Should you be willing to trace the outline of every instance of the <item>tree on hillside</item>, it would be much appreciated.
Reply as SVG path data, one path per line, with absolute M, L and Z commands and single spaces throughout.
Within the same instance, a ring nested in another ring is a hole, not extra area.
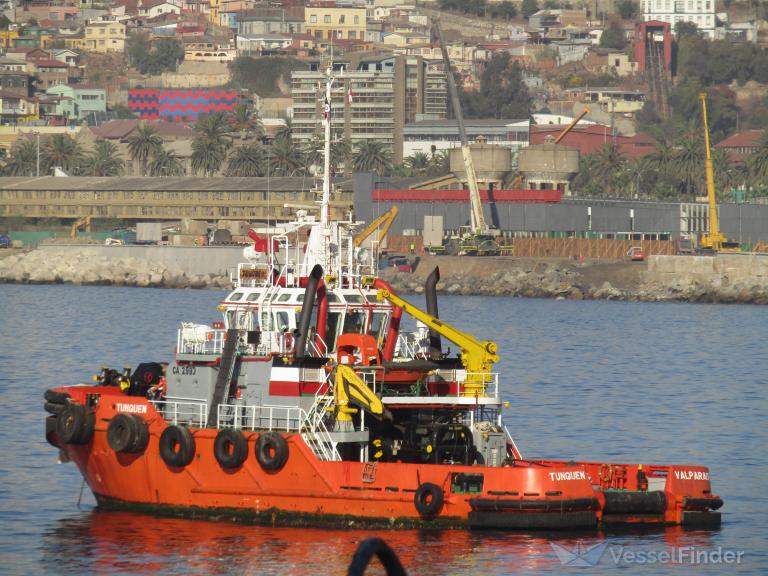
M 126 43 L 126 53 L 130 64 L 142 74 L 151 75 L 157 75 L 167 71 L 175 71 L 184 57 L 184 50 L 182 45 L 173 38 L 161 38 L 155 42 L 151 42 L 148 35 L 138 34 L 128 39 Z
M 139 161 L 142 176 L 146 176 L 148 163 L 151 157 L 156 155 L 162 148 L 163 142 L 161 138 L 157 133 L 156 129 L 150 125 L 142 122 L 135 133 L 127 139 L 129 153 L 133 161 Z
M 481 87 L 479 91 L 462 93 L 464 115 L 470 118 L 528 118 L 530 111 L 530 98 L 527 87 L 523 81 L 523 71 L 519 64 L 511 58 L 507 52 L 500 54 L 495 54 L 486 67 L 481 76 Z
M 510 0 L 504 0 L 499 3 L 495 3 L 488 7 L 487 14 L 494 18 L 502 18 L 508 20 L 516 19 L 518 13 L 517 8 Z
M 682 21 L 677 21 L 674 26 L 675 36 L 678 42 L 685 38 L 695 37 L 699 36 L 698 26 L 694 22 Z
M 638 8 L 637 3 L 633 0 L 619 0 L 616 5 L 618 12 L 622 19 L 627 20 L 633 20 L 638 12 Z
M 537 0 L 523 0 L 521 9 L 523 17 L 527 19 L 532 15 L 536 13 L 539 9 Z
M 627 41 L 621 24 L 614 19 L 603 32 L 600 39 L 600 46 L 606 48 L 611 48 L 619 50 L 623 50 L 627 46 Z
M 284 87 L 290 87 L 290 73 L 297 70 L 307 70 L 307 65 L 294 58 L 286 57 L 267 57 L 253 58 L 245 56 L 239 56 L 230 65 L 232 76 L 231 86 L 240 89 L 248 89 L 262 97 L 278 97 L 283 95 Z

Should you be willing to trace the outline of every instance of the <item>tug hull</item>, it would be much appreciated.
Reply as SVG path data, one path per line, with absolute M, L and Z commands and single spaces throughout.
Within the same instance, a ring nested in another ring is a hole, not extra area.
M 226 517 L 265 524 L 338 526 L 365 525 L 394 528 L 426 527 L 441 528 L 565 529 L 595 529 L 600 524 L 719 524 L 721 500 L 711 494 L 708 471 L 705 467 L 645 465 L 651 485 L 662 490 L 636 490 L 637 465 L 539 460 L 515 461 L 514 465 L 500 467 L 390 462 L 321 461 L 298 433 L 282 434 L 288 449 L 288 457 L 280 470 L 264 470 L 254 453 L 261 432 L 245 433 L 249 453 L 242 465 L 233 470 L 223 469 L 213 454 L 217 429 L 190 428 L 194 441 L 194 456 L 187 466 L 170 466 L 160 457 L 159 440 L 168 424 L 152 403 L 142 398 L 127 399 L 112 387 L 80 387 L 58 389 L 69 393 L 74 404 L 93 402 L 94 428 L 90 443 L 79 445 L 61 443 L 53 429 L 48 434 L 49 442 L 62 448 L 79 469 L 102 507 L 136 509 L 181 516 Z M 135 454 L 118 453 L 110 447 L 107 436 L 109 421 L 125 411 L 141 416 L 148 425 L 149 439 L 143 452 Z M 430 499 L 416 505 L 425 485 L 435 486 L 443 505 L 426 512 Z

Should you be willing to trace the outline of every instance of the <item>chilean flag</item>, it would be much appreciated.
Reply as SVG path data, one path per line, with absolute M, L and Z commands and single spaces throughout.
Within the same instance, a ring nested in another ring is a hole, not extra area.
M 350 105 L 353 101 L 353 95 L 351 87 L 349 87 L 347 94 L 347 100 Z
M 330 114 L 330 110 L 331 110 L 330 104 L 327 99 L 326 99 L 324 103 L 323 110 L 323 119 L 327 119 Z

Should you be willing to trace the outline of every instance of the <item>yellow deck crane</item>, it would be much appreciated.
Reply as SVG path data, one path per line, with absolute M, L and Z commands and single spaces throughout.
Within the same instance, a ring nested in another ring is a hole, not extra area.
M 431 315 L 387 290 L 382 289 L 377 292 L 377 300 L 386 301 L 399 308 L 455 344 L 460 347 L 462 366 L 467 372 L 463 395 L 474 397 L 486 397 L 488 385 L 492 382 L 493 378 L 491 371 L 492 366 L 499 361 L 496 343 L 491 341 L 481 341 L 470 334 L 464 333 L 453 326 Z
M 734 252 L 740 252 L 740 243 L 729 241 L 719 228 L 719 216 L 716 195 L 713 165 L 709 136 L 706 93 L 701 92 L 699 96 L 703 119 L 706 157 L 705 164 L 706 180 L 709 209 L 709 220 L 708 233 L 702 235 L 698 247 L 703 250 L 719 252 L 723 251 Z
M 377 227 L 379 230 L 377 240 L 379 247 L 386 237 L 398 213 L 398 207 L 392 206 L 389 210 L 375 219 L 363 230 L 354 237 L 354 243 L 355 247 L 360 247 L 364 241 L 376 231 Z
M 379 418 L 388 417 L 388 412 L 381 400 L 352 368 L 340 363 L 336 368 L 336 373 L 334 385 L 334 403 L 337 422 L 342 423 L 341 428 L 346 428 L 348 423 L 352 421 L 353 414 L 357 413 L 358 409 L 352 406 L 353 403 L 361 407 L 367 412 Z

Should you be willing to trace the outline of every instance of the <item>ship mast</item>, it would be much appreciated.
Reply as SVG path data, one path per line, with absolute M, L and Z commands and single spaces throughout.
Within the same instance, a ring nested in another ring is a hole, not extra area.
M 330 159 L 331 137 L 331 90 L 333 82 L 332 71 L 332 61 L 327 70 L 326 86 L 324 108 L 324 157 L 323 180 L 323 186 L 321 208 L 321 224 L 325 227 L 330 223 Z

